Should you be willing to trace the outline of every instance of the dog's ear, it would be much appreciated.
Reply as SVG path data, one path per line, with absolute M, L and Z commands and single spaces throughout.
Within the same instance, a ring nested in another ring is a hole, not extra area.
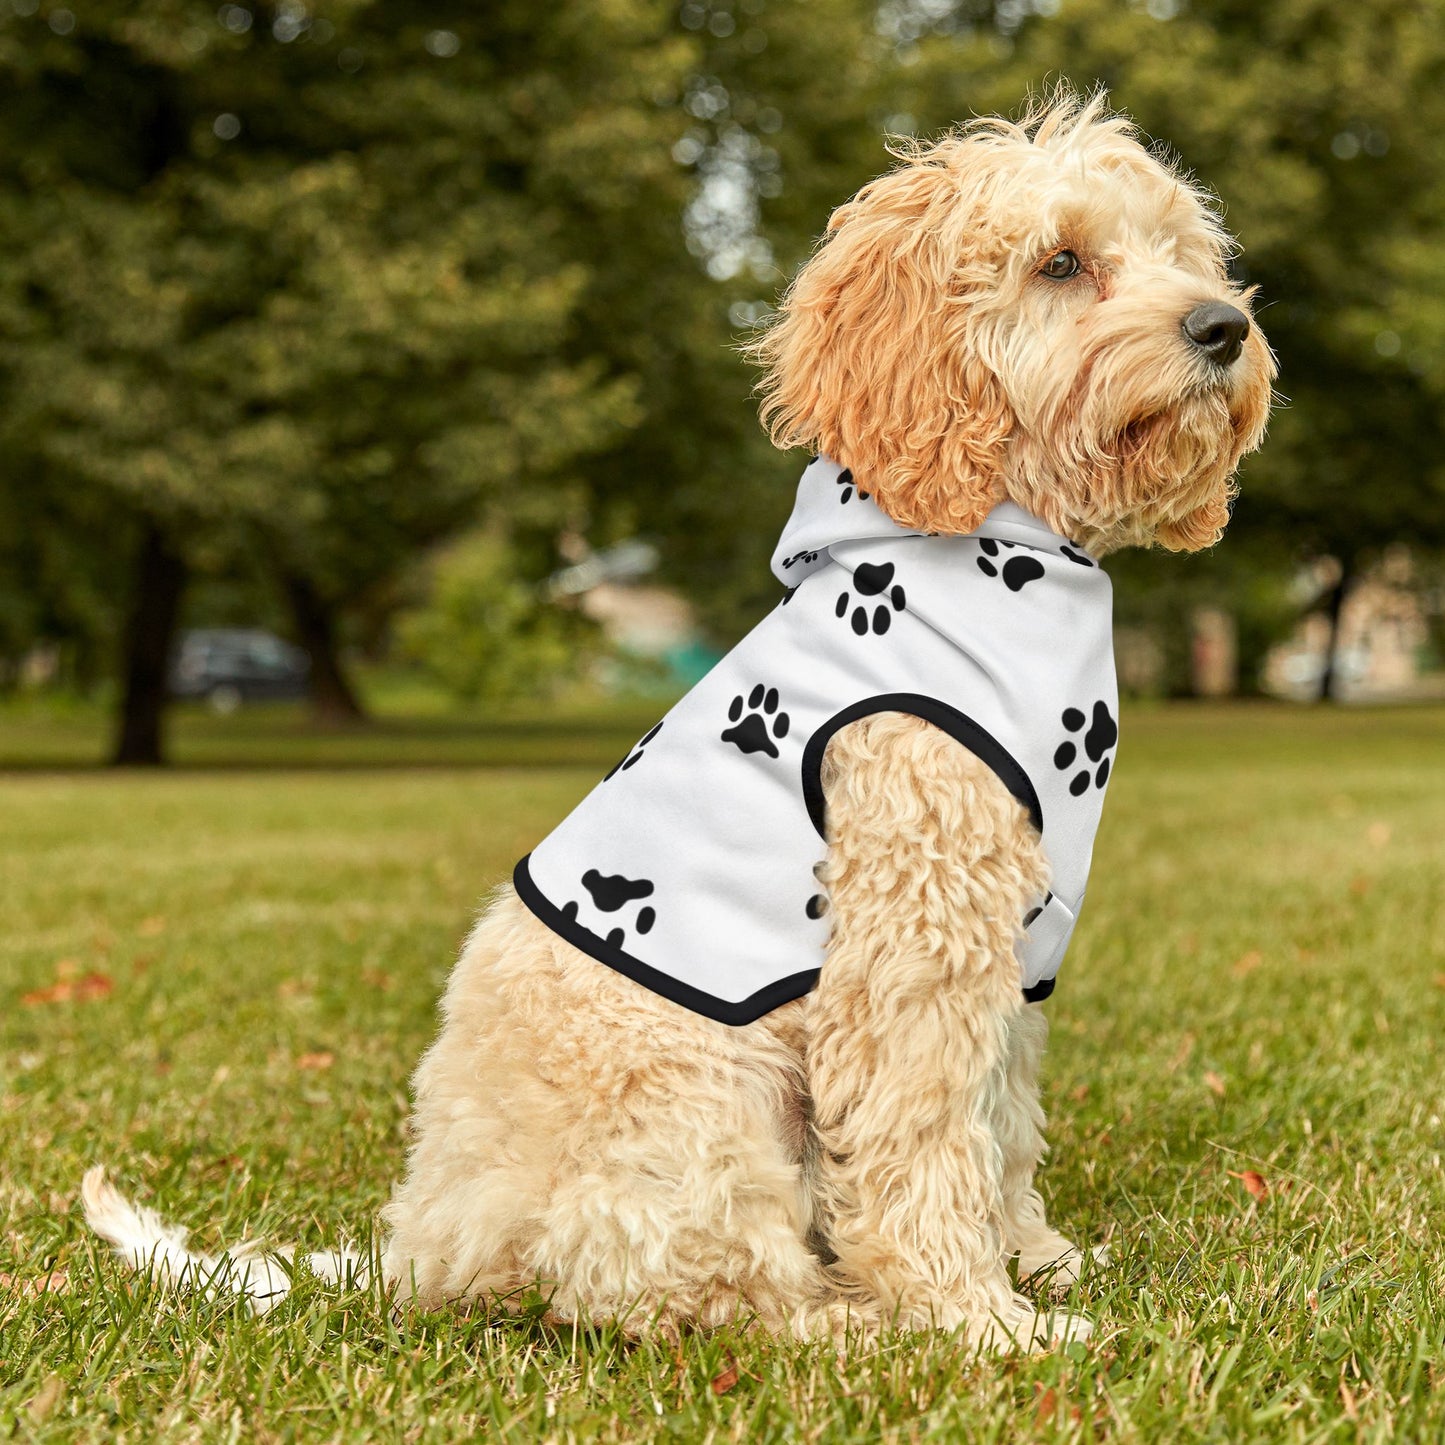
M 967 278 L 968 238 L 959 232 L 967 179 L 956 162 L 967 142 L 960 140 L 934 147 L 869 185 L 833 215 L 828 234 L 792 283 L 771 326 L 747 350 L 764 367 L 762 415 L 776 446 L 807 446 L 850 468 L 895 522 L 920 531 L 973 532 L 1003 495 L 1002 456 L 1014 422 L 1000 385 L 982 355 Z

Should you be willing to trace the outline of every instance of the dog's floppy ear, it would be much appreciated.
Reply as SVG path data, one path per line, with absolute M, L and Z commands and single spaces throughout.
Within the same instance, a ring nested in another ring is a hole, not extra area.
M 850 468 L 894 521 L 920 531 L 973 532 L 1003 495 L 1002 454 L 1014 422 L 999 385 L 980 353 L 967 286 L 968 237 L 959 235 L 967 176 L 957 163 L 968 141 L 951 138 L 868 185 L 833 215 L 827 235 L 788 289 L 775 320 L 747 350 L 766 370 L 760 386 L 763 419 L 776 446 L 807 446 Z

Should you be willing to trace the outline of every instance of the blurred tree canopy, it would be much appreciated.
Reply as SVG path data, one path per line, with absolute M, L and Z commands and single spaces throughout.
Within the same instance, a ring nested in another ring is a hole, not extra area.
M 1445 210 L 1445 0 L 681 0 L 502 0 L 448 14 L 407 0 L 205 5 L 183 0 L 0 0 L 0 658 L 42 639 L 66 640 L 81 680 L 112 674 L 124 683 L 117 757 L 158 760 L 165 661 L 189 576 L 263 570 L 317 664 L 321 705 L 337 714 L 353 708 L 335 640 L 346 618 L 387 615 L 418 552 L 471 527 L 506 539 L 524 578 L 547 571 L 563 528 L 601 544 L 640 530 L 662 542 L 665 574 L 688 590 L 724 641 L 772 600 L 764 562 L 788 506 L 797 460 L 773 455 L 757 429 L 747 373 L 730 346 L 765 310 L 840 200 L 886 166 L 883 131 L 931 132 L 978 111 L 1008 110 L 1053 78 L 1099 84 L 1226 199 L 1289 399 L 1261 456 L 1248 463 L 1230 551 L 1198 559 L 1118 559 L 1123 618 L 1225 596 L 1263 621 L 1278 605 L 1257 577 L 1327 553 L 1341 561 L 1342 584 L 1388 540 L 1444 548 L 1445 294 L 1436 278 Z

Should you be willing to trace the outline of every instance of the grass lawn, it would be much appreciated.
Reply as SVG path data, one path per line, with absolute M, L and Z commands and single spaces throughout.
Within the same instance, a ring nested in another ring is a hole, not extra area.
M 75 1211 L 81 1171 L 106 1160 L 131 1194 L 190 1226 L 203 1248 L 253 1232 L 317 1247 L 366 1230 L 403 1161 L 407 1073 L 433 1030 L 435 997 L 479 898 L 642 728 L 649 710 L 466 727 L 434 722 L 326 744 L 282 722 L 188 720 L 176 751 L 192 767 L 157 777 L 53 769 L 91 755 L 92 725 L 0 719 L 0 757 L 32 767 L 0 777 L 0 1438 L 47 1440 L 785 1440 L 1437 1441 L 1445 1439 L 1445 1087 L 1445 709 L 1293 711 L 1266 707 L 1127 711 L 1088 906 L 1049 1013 L 1055 1029 L 1045 1088 L 1054 1150 L 1043 1184 L 1060 1228 L 1114 1251 L 1077 1292 L 1099 1331 L 1070 1354 L 978 1362 L 949 1337 L 906 1337 L 841 1364 L 830 1350 L 722 1336 L 689 1340 L 680 1352 L 450 1312 L 395 1320 L 372 1292 L 332 1292 L 309 1279 L 262 1321 L 230 1305 L 158 1297 L 88 1242 Z

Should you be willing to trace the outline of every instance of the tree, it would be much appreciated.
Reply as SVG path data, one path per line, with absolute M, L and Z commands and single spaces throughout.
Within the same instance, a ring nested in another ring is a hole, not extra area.
M 1246 464 L 1232 536 L 1264 543 L 1282 563 L 1329 554 L 1342 565 L 1334 612 L 1362 562 L 1397 537 L 1430 549 L 1445 545 L 1444 423 L 1439 403 L 1445 382 L 1445 306 L 1439 284 L 1445 163 L 1437 141 L 1445 115 L 1445 8 L 1436 0 L 1282 0 L 1263 6 L 1241 0 L 1197 0 L 1136 6 L 1121 0 L 1078 0 L 1031 17 L 1023 5 L 899 1 L 890 12 L 905 19 L 916 62 L 902 73 L 907 109 L 926 130 L 977 110 L 1010 109 L 1026 90 L 1063 75 L 1084 89 L 1102 83 L 1148 134 L 1167 142 L 1226 203 L 1229 223 L 1244 243 L 1239 277 L 1259 288 L 1260 318 L 1280 359 L 1281 407 L 1264 450 Z
M 690 50 L 652 0 L 493 5 L 454 30 L 435 29 L 427 6 L 351 0 L 316 18 L 289 0 L 264 13 L 229 4 L 201 22 L 174 0 L 108 4 L 0 19 L 0 364 L 5 464 L 108 507 L 124 520 L 111 540 L 132 550 L 117 761 L 158 762 L 163 672 L 191 554 L 262 549 L 322 651 L 340 610 L 388 582 L 413 554 L 491 509 L 551 528 L 577 503 L 576 460 L 638 420 L 638 379 L 569 334 L 590 279 L 588 237 L 571 230 L 548 188 L 563 171 L 594 177 L 600 206 L 626 209 L 635 226 L 651 201 L 679 210 L 686 183 L 667 156 L 678 122 L 652 95 L 664 83 L 680 90 Z M 627 55 L 627 65 L 598 64 L 598 54 Z

